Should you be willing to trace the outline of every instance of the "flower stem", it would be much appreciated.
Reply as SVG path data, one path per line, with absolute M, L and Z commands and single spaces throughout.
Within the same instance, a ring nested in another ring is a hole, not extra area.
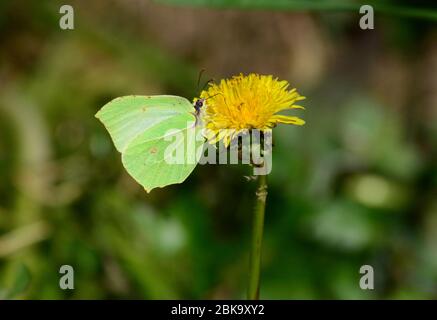
M 256 193 L 257 199 L 253 218 L 251 250 L 249 272 L 249 281 L 247 293 L 247 299 L 252 300 L 258 300 L 259 298 L 260 277 L 261 257 L 263 233 L 265 211 L 267 192 L 267 175 L 260 175 L 258 178 L 258 187 Z

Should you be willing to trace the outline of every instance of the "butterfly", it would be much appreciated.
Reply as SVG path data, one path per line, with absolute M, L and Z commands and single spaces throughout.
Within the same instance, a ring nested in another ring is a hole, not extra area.
M 118 97 L 105 105 L 95 115 L 103 124 L 111 137 L 116 149 L 121 153 L 122 163 L 129 174 L 148 192 L 155 188 L 183 182 L 193 171 L 199 160 L 204 142 L 203 138 L 198 139 L 201 128 L 199 121 L 202 109 L 205 105 L 205 99 L 198 99 L 193 104 L 185 98 L 177 96 L 167 95 L 142 96 L 137 95 Z M 170 161 L 174 154 L 179 152 L 179 162 Z

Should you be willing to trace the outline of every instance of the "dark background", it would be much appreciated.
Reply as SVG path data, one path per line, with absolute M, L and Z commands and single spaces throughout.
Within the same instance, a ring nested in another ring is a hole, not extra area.
M 359 29 L 359 1 L 294 1 L 300 5 L 281 5 L 285 0 L 265 2 L 254 10 L 248 1 L 215 0 L 217 7 L 191 6 L 188 0 L 180 6 L 140 0 L 84 1 L 0 1 L 0 294 L 2 298 L 35 299 L 93 298 L 188 299 L 224 299 L 245 298 L 249 243 L 255 184 L 244 179 L 251 169 L 233 165 L 199 166 L 183 184 L 157 189 L 148 194 L 127 175 L 105 129 L 93 116 L 99 108 L 114 97 L 131 94 L 175 94 L 191 98 L 198 95 L 197 77 L 201 69 L 207 70 L 203 81 L 251 72 L 273 75 L 287 80 L 305 96 L 306 111 L 298 113 L 307 123 L 304 127 L 280 126 L 275 129 L 275 145 L 266 216 L 261 299 L 369 299 L 437 298 L 437 89 L 436 9 L 416 1 L 378 1 L 380 7 L 375 6 L 375 30 Z M 75 30 L 59 29 L 59 6 L 70 3 L 75 9 Z M 75 268 L 75 290 L 59 289 L 59 267 L 67 263 Z M 375 274 L 375 291 L 359 289 L 359 266 L 372 264 Z M 245 2 L 244 8 L 231 8 Z

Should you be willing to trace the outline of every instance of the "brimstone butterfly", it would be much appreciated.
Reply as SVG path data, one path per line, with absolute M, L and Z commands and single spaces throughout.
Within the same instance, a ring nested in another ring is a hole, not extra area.
M 195 168 L 200 156 L 200 151 L 205 139 L 198 139 L 200 127 L 198 123 L 199 114 L 204 103 L 204 99 L 197 100 L 194 105 L 184 98 L 170 95 L 146 96 L 133 95 L 116 98 L 105 105 L 97 112 L 96 117 L 104 124 L 112 139 L 116 148 L 122 155 L 122 163 L 129 174 L 148 192 L 155 188 L 183 182 Z M 179 148 L 182 152 L 182 160 L 177 163 L 171 163 L 169 148 Z M 190 142 L 195 147 L 190 147 Z

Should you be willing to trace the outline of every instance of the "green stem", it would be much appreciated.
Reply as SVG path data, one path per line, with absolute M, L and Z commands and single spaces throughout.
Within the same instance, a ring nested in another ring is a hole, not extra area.
M 263 233 L 265 211 L 267 192 L 267 175 L 260 175 L 258 178 L 258 186 L 256 194 L 257 198 L 253 219 L 253 224 L 251 248 L 249 272 L 249 283 L 247 293 L 247 298 L 250 300 L 259 300 L 260 277 L 261 257 Z

